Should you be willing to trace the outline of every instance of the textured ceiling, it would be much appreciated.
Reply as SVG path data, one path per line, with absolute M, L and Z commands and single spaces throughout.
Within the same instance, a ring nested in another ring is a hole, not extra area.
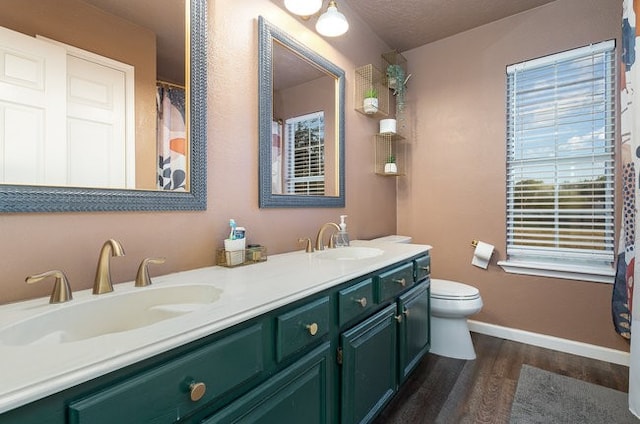
M 344 11 L 349 19 L 348 12 L 353 12 L 366 22 L 377 35 L 392 48 L 401 52 L 501 19 L 555 1 L 553 0 L 337 0 L 338 10 L 344 2 L 350 10 Z

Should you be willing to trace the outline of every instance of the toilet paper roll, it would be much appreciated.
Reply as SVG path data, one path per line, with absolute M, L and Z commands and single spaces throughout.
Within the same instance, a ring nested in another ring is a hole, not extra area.
M 395 134 L 396 132 L 396 119 L 382 119 L 384 120 L 380 120 L 380 128 L 379 132 L 382 134 L 387 133 L 391 133 Z
M 475 249 L 474 254 L 472 260 L 472 265 L 485 269 L 487 269 L 491 257 L 494 250 L 494 246 L 490 244 L 479 241 Z

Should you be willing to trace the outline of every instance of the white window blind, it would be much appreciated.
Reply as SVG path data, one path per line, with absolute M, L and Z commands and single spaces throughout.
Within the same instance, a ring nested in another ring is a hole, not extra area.
M 511 66 L 507 70 L 507 260 L 593 267 L 611 267 L 614 260 L 614 211 L 615 59 L 613 40 Z
M 285 123 L 286 129 L 286 145 L 285 182 L 287 189 L 287 193 L 306 195 L 324 195 L 325 191 L 324 164 L 324 111 L 309 114 L 287 119 Z

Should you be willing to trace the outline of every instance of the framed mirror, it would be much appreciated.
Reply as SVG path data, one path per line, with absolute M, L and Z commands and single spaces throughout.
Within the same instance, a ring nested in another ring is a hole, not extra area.
M 326 59 L 295 40 L 260 16 L 258 20 L 259 34 L 259 202 L 260 208 L 305 207 L 345 207 L 345 187 L 344 168 L 345 160 L 344 137 L 344 106 L 345 76 L 344 71 Z
M 5 31 L 0 38 L 0 49 L 12 31 L 41 43 L 48 42 L 54 49 L 64 46 L 66 57 L 64 88 L 60 98 L 67 110 L 56 127 L 45 126 L 31 134 L 44 134 L 46 141 L 32 150 L 36 152 L 41 163 L 64 161 L 81 165 L 89 174 L 95 168 L 109 168 L 105 165 L 111 157 L 111 149 L 95 150 L 92 146 L 111 130 L 101 132 L 85 122 L 95 123 L 97 116 L 107 115 L 101 108 L 82 124 L 75 126 L 77 105 L 70 105 L 75 94 L 97 93 L 94 99 L 107 90 L 90 90 L 96 86 L 79 77 L 80 85 L 72 86 L 70 50 L 75 56 L 77 51 L 104 62 L 110 68 L 122 65 L 132 69 L 131 80 L 124 76 L 121 93 L 130 94 L 136 100 L 125 104 L 124 110 L 131 114 L 125 132 L 134 143 L 125 149 L 129 155 L 120 162 L 128 164 L 126 182 L 118 185 L 84 182 L 65 184 L 47 178 L 44 182 L 13 182 L 11 177 L 3 178 L 7 167 L 21 172 L 30 165 L 10 158 L 0 165 L 0 212 L 141 211 L 206 210 L 206 98 L 207 80 L 206 45 L 207 41 L 206 0 L 134 0 L 127 2 L 108 0 L 72 0 L 76 7 L 70 11 L 61 13 L 63 23 L 73 35 L 53 36 L 35 26 L 37 22 L 55 21 L 38 7 L 50 7 L 51 3 L 37 0 L 16 0 L 5 5 L 13 10 L 13 16 L 3 15 L 0 25 Z M 161 105 L 157 89 L 160 85 L 183 86 L 182 105 L 178 113 L 182 116 L 182 136 L 171 136 L 171 149 L 179 151 L 183 162 L 182 187 L 169 190 L 159 182 L 159 168 L 164 171 L 160 149 L 155 131 L 160 127 L 155 118 L 161 114 L 155 105 Z M 135 61 L 117 60 L 102 52 L 111 51 L 118 55 L 137 46 L 148 46 L 137 38 L 123 39 L 119 31 L 124 27 L 148 33 L 146 37 L 153 45 L 153 51 L 139 50 L 134 57 L 151 56 L 153 63 L 143 69 Z M 0 144 L 13 136 L 15 145 L 28 145 L 30 129 L 26 125 L 20 132 L 5 125 L 0 132 Z M 135 20 L 136 12 L 142 10 L 152 21 L 162 22 L 170 32 L 156 32 Z M 49 144 L 50 128 L 62 128 L 62 145 L 69 150 L 62 154 Z M 165 75 L 172 80 L 171 72 L 162 73 L 163 62 L 171 63 L 184 84 L 172 84 L 162 80 Z M 6 68 L 18 75 L 18 65 L 30 65 L 31 54 L 21 54 Z M 102 15 L 97 24 L 82 18 L 79 9 L 86 8 Z M 98 37 L 99 27 L 108 25 L 99 21 L 112 19 L 123 27 L 115 26 L 109 21 L 110 37 Z M 152 71 L 149 91 L 142 90 L 140 74 Z M 10 91 L 3 85 L 12 75 L 0 75 L 0 95 Z M 78 150 L 87 150 L 90 154 L 79 161 L 72 161 Z M 67 40 L 73 37 L 85 40 L 85 46 L 75 46 Z M 149 148 L 143 149 L 137 144 L 144 137 L 150 138 Z M 172 39 L 177 49 L 164 48 L 163 40 Z M 115 95 L 105 94 L 103 103 L 113 104 Z M 145 170 L 146 183 L 140 184 L 140 168 Z M 71 132 L 75 135 L 74 142 L 80 149 L 71 150 Z M 147 106 L 140 108 L 138 101 L 143 98 L 147 100 Z M 91 31 L 90 35 L 78 35 L 81 28 Z M 154 133 L 143 132 L 139 129 L 143 124 Z M 54 161 L 49 155 L 50 151 L 59 153 Z M 35 76 L 43 66 L 33 66 Z M 120 44 L 112 44 L 115 38 L 121 38 Z M 46 94 L 43 101 L 53 104 Z M 47 81 L 49 88 L 58 86 Z M 181 13 L 171 12 L 177 7 Z M 91 45 L 87 46 L 87 38 L 91 39 Z M 146 152 L 143 159 L 140 150 Z

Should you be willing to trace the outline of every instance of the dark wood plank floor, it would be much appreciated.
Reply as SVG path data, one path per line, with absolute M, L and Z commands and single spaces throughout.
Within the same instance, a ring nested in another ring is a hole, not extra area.
M 628 393 L 628 367 L 618 365 L 479 334 L 472 333 L 477 356 L 472 362 L 428 354 L 373 424 L 482 423 L 508 423 L 521 366 L 525 364 Z

